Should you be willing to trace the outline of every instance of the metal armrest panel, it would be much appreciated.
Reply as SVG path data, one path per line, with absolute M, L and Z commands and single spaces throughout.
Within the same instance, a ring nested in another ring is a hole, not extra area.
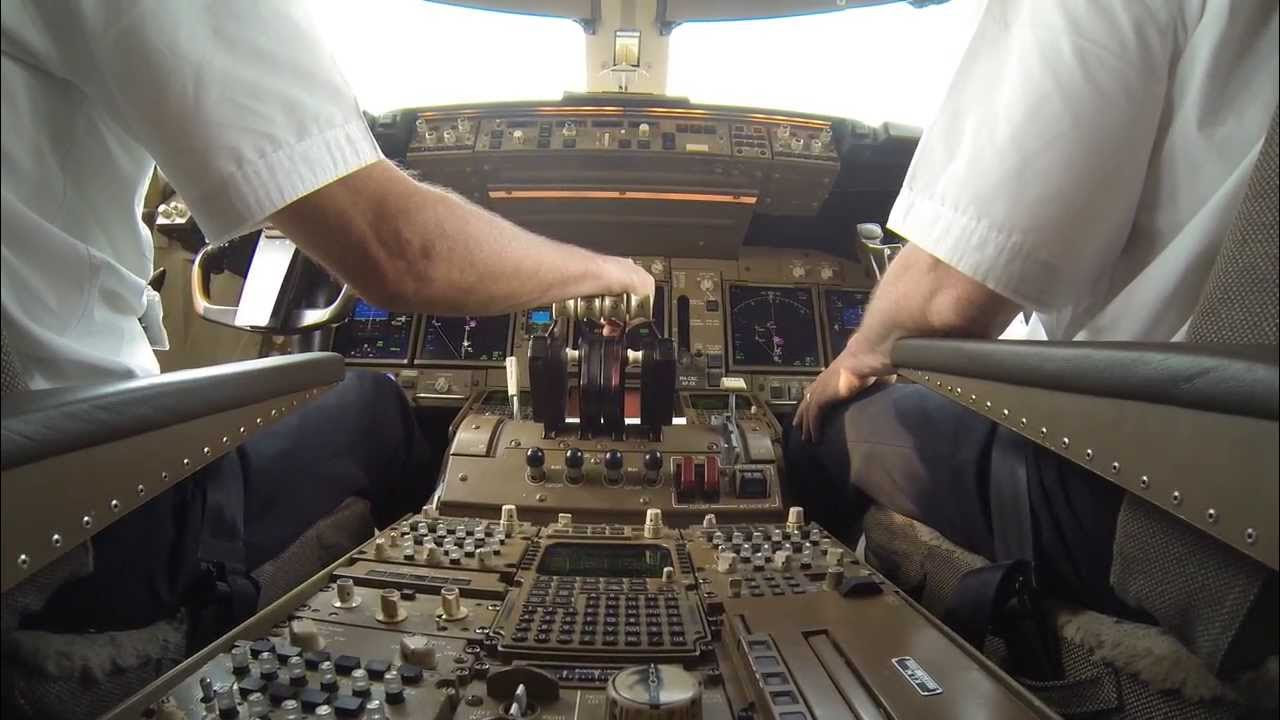
M 1013 430 L 1128 490 L 1274 569 L 1280 565 L 1280 526 L 1275 513 L 1280 497 L 1280 424 L 1276 419 L 1277 373 L 1274 347 L 1259 348 L 1107 343 L 1042 343 L 932 339 L 900 340 L 891 354 L 900 374 Z
M 343 378 L 343 358 L 328 352 L 246 361 L 125 381 L 11 394 L 5 397 L 2 415 L 3 463 L 0 502 L 4 515 L 0 560 L 0 591 L 4 591 L 160 493 L 287 416 L 312 397 Z
M 1003 341 L 931 338 L 907 338 L 896 343 L 891 354 L 895 366 L 950 373 L 1011 384 L 1095 396 L 1129 400 L 1273 420 L 1280 418 L 1280 375 L 1276 346 L 1240 345 L 1205 345 L 1182 343 L 1075 342 Z
M 333 353 L 311 353 L 249 360 L 122 381 L 30 391 L 6 396 L 2 413 L 2 467 L 6 470 L 39 460 L 147 432 L 298 391 L 331 384 L 343 379 L 343 357 Z

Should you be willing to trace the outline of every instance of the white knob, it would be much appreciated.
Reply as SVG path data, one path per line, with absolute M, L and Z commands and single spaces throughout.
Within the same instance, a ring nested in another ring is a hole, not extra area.
M 389 559 L 392 554 L 387 544 L 386 538 L 376 538 L 374 545 L 374 550 L 375 558 L 381 560 Z
M 796 136 L 791 138 L 790 145 L 792 151 L 798 152 L 802 150 L 804 146 L 804 140 L 798 136 Z M 446 142 L 448 139 L 446 135 Z
M 452 128 L 447 128 L 442 132 L 444 143 L 447 145 L 451 145 L 455 144 L 456 138 L 456 133 Z
M 717 516 L 713 513 L 705 514 L 702 525 L 704 529 L 715 529 L 718 525 Z
M 714 280 L 708 277 L 705 277 L 700 280 L 699 285 L 701 289 L 705 292 L 710 293 L 714 289 L 715 285 Z
M 512 504 L 502 505 L 500 519 L 500 529 L 508 535 L 512 534 L 518 530 L 518 519 L 517 506 Z
M 827 570 L 824 582 L 824 587 L 829 590 L 837 590 L 843 582 L 844 576 L 844 571 L 843 566 L 830 566 Z
M 568 526 L 573 524 L 573 517 L 571 513 L 559 513 L 557 517 L 557 523 L 562 526 Z
M 478 564 L 482 566 L 488 566 L 492 561 L 493 557 L 493 553 L 491 549 L 487 547 L 481 547 L 476 550 L 476 559 Z
M 517 145 L 524 145 L 524 134 L 523 130 L 518 129 L 512 131 L 512 136 L 513 142 Z
M 832 135 L 832 131 L 830 127 L 827 127 L 822 130 L 820 134 L 820 140 L 824 143 L 830 142 Z
M 659 276 L 665 272 L 665 264 L 660 260 L 653 260 L 650 265 L 650 271 L 652 275 Z
M 275 651 L 265 651 L 258 654 L 257 658 L 259 669 L 259 674 L 268 676 L 275 674 L 278 670 L 278 660 Z
M 313 652 L 321 650 L 324 644 L 316 625 L 312 620 L 305 618 L 291 620 L 289 627 L 289 635 L 291 644 L 305 651 Z
M 459 117 L 456 122 L 457 127 L 458 131 L 464 134 L 468 132 L 470 128 L 469 120 L 465 117 Z
M 717 555 L 717 571 L 721 573 L 728 573 L 732 572 L 736 569 L 737 561 L 737 556 L 730 552 L 722 552 Z
M 810 141 L 810 152 L 815 153 L 820 153 L 822 149 L 823 145 L 822 140 L 815 138 Z
M 418 118 L 415 123 L 415 127 L 418 132 L 425 132 L 427 128 L 427 124 L 424 118 Z
M 790 551 L 783 549 L 773 553 L 772 561 L 774 569 L 778 571 L 785 571 L 788 569 L 790 562 Z
M 792 274 L 794 278 L 800 279 L 805 277 L 807 273 L 805 266 L 798 264 L 792 266 Z
M 367 671 L 362 668 L 356 668 L 351 673 L 351 689 L 353 694 L 367 693 L 370 688 L 370 681 Z M 366 718 L 370 716 L 366 712 Z
M 369 700 L 366 704 L 364 716 L 364 720 L 385 720 L 386 716 L 384 707 L 381 701 L 377 700 Z
M 248 649 L 244 646 L 236 646 L 231 649 L 230 653 L 231 665 L 234 673 L 239 674 L 248 670 L 250 659 Z
M 375 617 L 379 622 L 391 624 L 402 622 L 407 616 L 406 611 L 401 607 L 399 590 L 388 588 L 381 591 L 379 598 L 379 610 Z
M 883 231 L 880 225 L 876 223 L 859 223 L 856 227 L 860 239 L 866 241 L 879 243 L 883 238 Z
M 607 132 L 602 134 L 601 142 L 601 146 L 606 148 L 611 146 L 611 133 Z
M 829 547 L 826 552 L 826 561 L 828 565 L 837 566 L 843 564 L 844 554 L 844 549 L 837 547 Z
M 568 137 L 576 136 L 576 123 L 572 120 L 566 120 L 563 126 L 562 132 L 563 136 Z
M 415 634 L 402 637 L 400 644 L 401 656 L 405 662 L 415 664 L 427 670 L 434 670 L 437 665 L 437 650 L 430 644 L 430 640 L 426 635 Z
M 657 508 L 651 508 L 646 511 L 644 527 L 644 537 L 648 539 L 657 539 L 662 537 L 664 528 L 663 527 L 662 511 Z
M 661 578 L 663 583 L 672 583 L 675 578 L 674 568 L 669 566 L 663 568 Z
M 788 515 L 786 523 L 786 529 L 790 532 L 795 532 L 800 530 L 806 524 L 804 507 L 796 506 L 791 506 L 788 511 Z
M 638 128 L 638 134 L 639 138 L 646 139 L 650 137 L 650 127 L 648 123 L 641 123 Z
M 424 138 L 426 146 L 434 146 L 437 141 L 437 133 L 433 130 L 426 130 L 424 134 Z
M 444 376 L 440 376 L 435 379 L 433 386 L 434 389 L 437 393 L 442 394 L 446 393 L 450 390 L 451 384 L 449 378 Z
M 778 127 L 777 132 L 778 136 L 784 138 L 789 136 L 791 132 L 790 125 L 784 124 Z
M 821 280 L 828 281 L 834 278 L 834 269 L 830 266 L 825 265 L 820 267 L 819 271 Z
M 332 603 L 335 607 L 344 608 L 352 608 L 357 606 L 361 603 L 362 598 L 356 595 L 353 580 L 350 578 L 339 578 L 336 583 L 336 598 Z
M 464 618 L 468 615 L 468 609 L 463 605 L 457 586 L 444 586 L 441 590 L 440 595 L 441 607 L 437 614 L 437 618 L 449 621 L 455 621 Z
M 430 565 L 439 565 L 443 559 L 443 549 L 439 546 L 433 543 L 428 543 L 424 546 L 426 554 L 425 562 Z

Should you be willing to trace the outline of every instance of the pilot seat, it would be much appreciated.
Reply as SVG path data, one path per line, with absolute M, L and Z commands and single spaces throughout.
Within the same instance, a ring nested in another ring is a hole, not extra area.
M 1158 625 L 1132 622 L 1090 611 L 1055 598 L 1043 598 L 1039 612 L 1050 638 L 1030 638 L 1016 603 L 990 609 L 992 622 L 982 627 L 949 622 L 1061 716 L 1117 719 L 1275 717 L 1280 664 L 1274 654 L 1245 668 L 1225 653 L 1241 633 L 1274 652 L 1276 637 L 1276 565 L 1248 556 L 1262 530 L 1242 529 L 1232 546 L 1201 528 L 1221 529 L 1230 501 L 1226 464 L 1219 464 L 1222 476 L 1194 475 L 1197 491 L 1222 505 L 1193 510 L 1188 485 L 1178 492 L 1174 478 L 1141 475 L 1128 489 L 1116 527 L 1111 584 L 1122 600 L 1151 614 Z M 1074 365 L 1071 343 L 1021 343 L 919 339 L 902 341 L 893 349 L 894 363 L 903 375 L 975 410 L 1004 390 L 1010 403 L 1036 402 L 1038 393 L 1068 393 L 1086 403 L 1078 407 L 1052 406 L 1022 433 L 1114 480 L 1123 469 L 1083 446 L 1115 429 L 1113 440 L 1145 460 L 1172 451 L 1159 443 L 1139 443 L 1131 427 L 1106 424 L 1120 403 L 1137 400 L 1161 409 L 1206 410 L 1261 424 L 1274 449 L 1277 411 L 1277 124 L 1274 116 L 1241 207 L 1223 245 L 1183 345 L 1091 344 L 1092 361 Z M 971 595 L 960 590 L 966 579 L 1017 557 L 982 557 L 952 544 L 929 526 L 874 504 L 863 519 L 866 560 L 943 620 L 975 615 Z M 1251 477 L 1235 475 L 1238 505 L 1258 502 L 1274 527 L 1275 494 L 1253 498 L 1250 489 L 1276 483 L 1275 466 L 1262 459 Z M 1030 678 L 1022 658 L 1039 653 L 1058 669 L 1052 677 Z M 1057 440 L 1082 407 L 1087 414 L 1083 436 Z M 1267 455 L 1262 444 L 1241 440 L 1236 449 Z M 993 526 L 1001 533 L 1000 503 L 993 502 Z M 1001 422 L 998 402 L 985 404 L 988 415 Z M 1187 415 L 1170 415 L 1157 423 L 1185 423 Z M 1207 394 L 1213 406 L 1204 405 L 1196 395 Z M 1222 446 L 1198 450 L 1232 452 Z M 1009 596 L 987 598 L 1000 605 Z M 1127 369 L 1116 385 L 1117 368 Z M 1062 433 L 1045 433 L 1042 423 Z

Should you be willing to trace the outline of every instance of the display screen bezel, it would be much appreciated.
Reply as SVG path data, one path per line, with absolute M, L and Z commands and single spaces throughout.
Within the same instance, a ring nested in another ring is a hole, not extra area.
M 409 339 L 408 347 L 403 357 L 399 358 L 357 358 L 349 357 L 337 348 L 341 326 L 335 328 L 329 347 L 330 351 L 343 355 L 345 363 L 349 365 L 388 366 L 407 366 L 411 363 L 416 353 L 418 338 L 418 327 L 420 320 L 420 316 L 413 313 L 397 313 L 380 308 L 376 308 L 386 312 L 409 316 L 410 320 Z M 357 306 L 353 305 L 343 325 L 351 321 Z M 364 303 L 371 307 L 376 307 L 369 303 Z
M 661 578 L 663 567 L 674 567 L 674 556 L 669 548 L 660 544 L 646 543 L 566 541 L 549 543 L 543 550 L 536 569 L 538 575 L 556 577 L 639 578 Z M 592 551 L 599 552 L 609 550 L 643 551 L 656 550 L 665 555 L 665 561 L 659 564 L 650 574 L 608 574 L 585 572 L 575 573 L 555 571 L 549 567 L 553 553 L 565 551 L 572 553 Z
M 725 282 L 722 303 L 724 310 L 726 364 L 731 371 L 745 371 L 766 372 L 776 374 L 818 374 L 825 366 L 825 360 L 820 317 L 819 300 L 814 286 L 771 283 L 737 282 Z M 740 364 L 734 359 L 733 344 L 733 320 L 731 300 L 733 287 L 743 287 L 808 291 L 810 296 L 815 344 L 818 361 L 818 366 L 810 367 Z
M 504 358 L 497 360 L 474 360 L 438 359 L 421 357 L 422 345 L 425 341 L 427 330 L 427 315 L 421 313 L 418 317 L 418 335 L 415 345 L 415 366 L 430 367 L 504 367 L 506 357 L 512 354 L 512 344 L 516 323 L 516 314 L 506 314 L 507 324 L 505 345 L 503 350 Z M 451 315 L 445 315 L 445 317 L 462 317 Z M 490 317 L 503 317 L 499 315 Z
M 822 309 L 822 329 L 823 341 L 826 347 L 826 359 L 828 363 L 843 350 L 843 345 L 837 346 L 833 332 L 828 299 L 833 293 L 861 293 L 866 295 L 866 302 L 864 306 L 869 303 L 872 290 L 867 288 L 833 287 L 825 287 L 821 289 L 820 297 Z

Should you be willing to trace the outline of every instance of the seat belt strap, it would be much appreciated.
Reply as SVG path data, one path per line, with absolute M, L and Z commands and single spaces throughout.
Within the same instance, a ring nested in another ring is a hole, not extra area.
M 1026 560 L 1032 565 L 1033 581 L 1035 553 L 1029 491 L 1026 444 L 1022 437 L 1010 431 L 997 429 L 993 443 L 991 466 L 993 471 L 990 483 L 989 493 L 993 532 L 995 560 L 999 562 Z

